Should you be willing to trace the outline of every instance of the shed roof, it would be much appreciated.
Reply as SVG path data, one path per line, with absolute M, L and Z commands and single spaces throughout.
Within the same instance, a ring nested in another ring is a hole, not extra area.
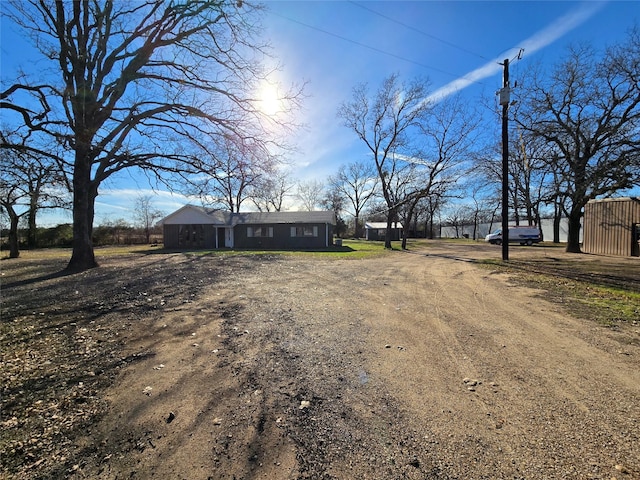
M 365 224 L 365 228 L 368 229 L 386 229 L 387 227 L 387 223 L 385 222 L 366 222 Z M 392 222 L 392 228 L 398 228 L 402 229 L 403 228 L 402 223 L 398 222 Z

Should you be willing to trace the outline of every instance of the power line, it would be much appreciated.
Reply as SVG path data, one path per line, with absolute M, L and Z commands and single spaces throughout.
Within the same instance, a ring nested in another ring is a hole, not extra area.
M 484 56 L 448 41 L 423 31 L 410 25 L 404 23 L 372 9 L 360 3 L 351 0 L 348 2 L 392 22 L 439 42 L 461 51 L 478 57 L 484 60 L 491 60 Z
M 320 32 L 325 34 L 370 50 L 410 63 L 421 67 L 439 72 L 457 79 L 460 76 L 436 67 L 417 62 L 369 45 L 347 38 L 343 36 L 303 22 L 285 16 L 271 11 L 270 13 L 285 20 L 289 21 Z

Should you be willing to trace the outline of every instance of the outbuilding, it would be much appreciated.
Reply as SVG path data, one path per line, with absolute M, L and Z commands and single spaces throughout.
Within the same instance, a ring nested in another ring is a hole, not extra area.
M 375 241 L 385 240 L 387 223 L 385 222 L 365 222 L 365 236 L 366 240 L 370 240 Z M 397 222 L 393 222 L 391 230 L 391 241 L 397 241 L 401 238 L 401 234 L 403 227 L 401 223 Z
M 590 201 L 585 205 L 583 223 L 584 227 L 583 238 L 583 251 L 586 253 L 625 256 L 640 256 L 640 197 L 627 197 L 625 198 L 614 198 Z
M 162 220 L 165 248 L 208 249 L 234 248 L 239 249 L 310 249 L 327 247 L 333 245 L 333 234 L 335 226 L 335 214 L 330 211 L 290 212 L 247 212 L 233 213 L 207 209 L 193 205 L 185 205 Z

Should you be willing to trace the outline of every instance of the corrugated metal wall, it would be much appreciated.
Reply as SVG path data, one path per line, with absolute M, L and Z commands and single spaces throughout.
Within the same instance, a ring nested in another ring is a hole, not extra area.
M 590 201 L 585 207 L 583 224 L 584 228 L 584 234 L 583 251 L 587 253 L 624 256 L 639 256 L 638 233 L 640 226 L 640 198 L 619 198 Z

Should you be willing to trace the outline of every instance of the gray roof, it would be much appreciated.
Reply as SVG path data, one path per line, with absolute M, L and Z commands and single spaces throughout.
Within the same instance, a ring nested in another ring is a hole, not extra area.
M 189 206 L 200 210 L 207 214 L 212 219 L 212 223 L 233 226 L 240 224 L 297 224 L 320 223 L 336 224 L 336 220 L 334 212 L 330 211 L 296 211 L 274 212 L 246 212 L 232 213 L 224 211 L 209 209 L 193 205 Z
M 285 224 L 308 223 L 323 223 L 336 224 L 334 212 L 328 211 L 291 211 L 289 212 L 253 212 L 237 213 L 231 214 L 233 224 Z

